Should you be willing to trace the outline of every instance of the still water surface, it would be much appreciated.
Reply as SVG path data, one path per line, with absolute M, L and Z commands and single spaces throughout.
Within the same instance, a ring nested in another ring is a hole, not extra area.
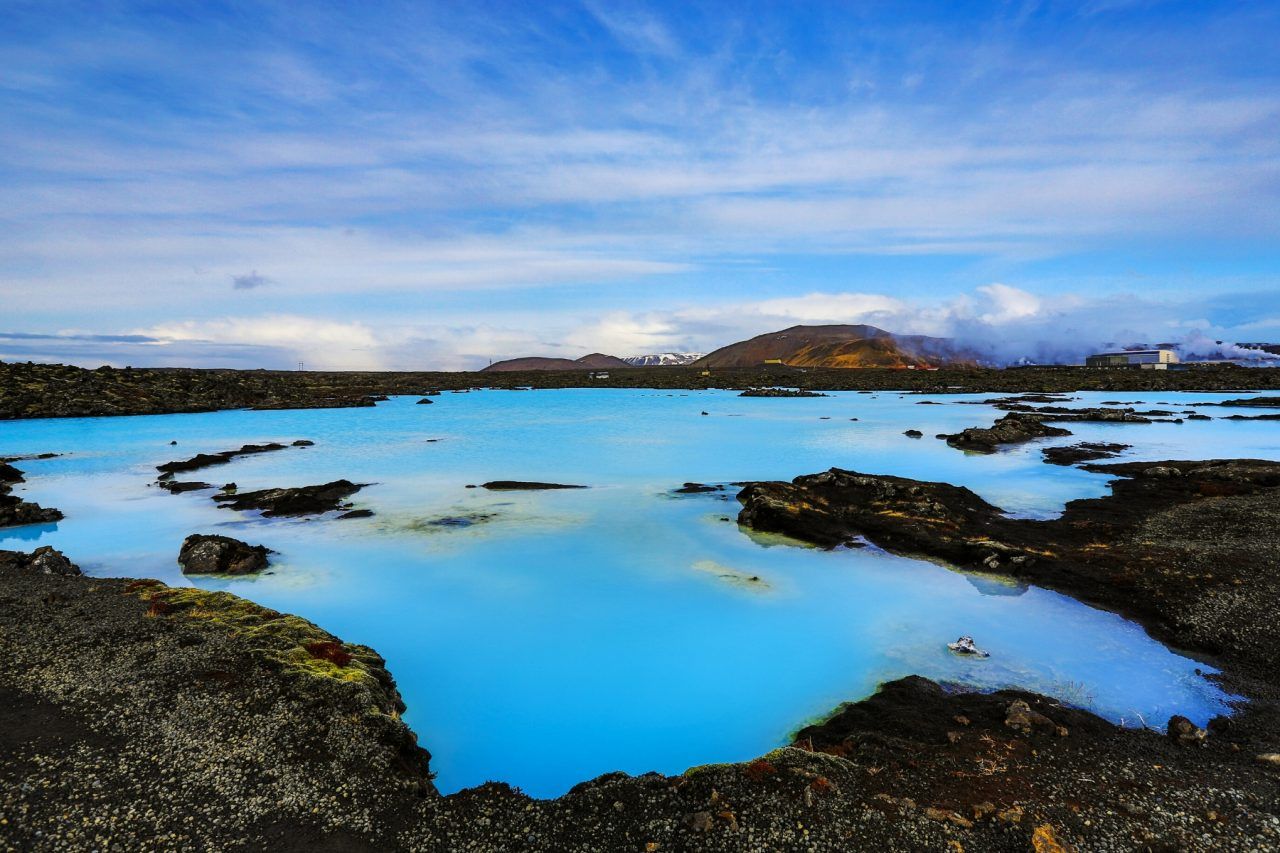
M 834 467 L 964 484 L 1013 514 L 1052 518 L 1069 499 L 1106 494 L 1106 477 L 1041 462 L 1039 442 L 985 457 L 958 452 L 931 436 L 989 422 L 1002 413 L 964 397 L 842 393 L 818 399 L 742 399 L 733 392 L 586 390 L 447 392 L 426 407 L 401 397 L 367 408 L 0 422 L 0 456 L 59 451 L 63 458 L 24 462 L 24 497 L 65 511 L 63 522 L 0 531 L 0 549 L 54 545 L 94 575 L 141 576 L 228 590 L 273 608 L 302 615 L 346 640 L 370 645 L 387 659 L 444 792 L 501 779 L 537 796 L 555 796 L 580 781 L 611 770 L 679 772 L 694 764 L 749 759 L 787 741 L 788 733 L 841 703 L 868 695 L 880 681 L 911 673 L 988 688 L 1015 686 L 1055 694 L 1125 724 L 1157 724 L 1180 712 L 1201 724 L 1226 709 L 1224 694 L 1195 671 L 1211 669 L 1164 648 L 1132 623 L 1045 590 L 1017 586 L 867 549 L 827 552 L 739 530 L 736 501 L 715 495 L 672 496 L 680 483 L 789 478 Z M 313 484 L 341 478 L 372 484 L 353 499 L 376 516 L 363 520 L 271 519 L 216 508 L 205 491 L 171 495 L 152 486 L 157 463 L 252 443 L 303 438 L 317 442 L 179 476 L 249 489 Z M 1147 425 L 1068 425 L 1076 435 L 1053 443 L 1102 440 L 1133 444 L 1128 458 L 1280 457 L 1278 423 L 1213 421 Z M 185 579 L 174 562 L 180 544 L 191 532 L 222 533 L 277 550 L 271 572 L 255 579 Z M 466 486 L 497 478 L 588 484 L 582 491 L 491 493 Z M 1175 409 L 1238 395 L 1129 393 L 1121 399 Z M 971 634 L 993 657 L 980 661 L 956 658 L 944 646 L 960 634 Z M 1094 405 L 1116 395 L 1080 394 L 1079 403 Z

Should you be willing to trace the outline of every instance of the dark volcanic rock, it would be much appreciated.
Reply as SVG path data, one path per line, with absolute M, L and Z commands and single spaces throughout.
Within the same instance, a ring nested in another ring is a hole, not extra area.
M 578 853 L 620 850 L 995 850 L 1116 849 L 1273 849 L 1280 805 L 1275 796 L 1276 731 L 1256 700 L 1192 749 L 1153 731 L 1120 728 L 1053 698 L 1017 691 L 973 693 L 913 676 L 886 683 L 874 694 L 799 732 L 794 744 L 749 762 L 707 765 L 677 776 L 605 774 L 556 799 L 534 799 L 496 782 L 441 797 L 430 782 L 428 756 L 401 720 L 405 707 L 383 660 L 372 649 L 344 642 L 308 622 L 220 592 L 172 588 L 151 580 L 63 577 L 28 571 L 26 555 L 0 551 L 0 627 L 5 659 L 0 675 L 0 814 L 22 816 L 0 823 L 0 846 L 7 850 L 81 849 L 148 849 L 324 851 L 550 850 Z
M 1216 405 L 1230 407 L 1259 407 L 1280 408 L 1280 397 L 1257 396 L 1259 397 L 1240 398 L 1223 401 Z
M 686 482 L 681 487 L 671 490 L 676 494 L 691 494 L 710 493 L 723 491 L 727 488 L 724 484 L 713 485 L 691 482 Z
M 1084 442 L 1077 444 L 1045 448 L 1041 451 L 1045 462 L 1060 465 L 1072 465 L 1082 462 L 1114 457 L 1123 451 L 1129 449 L 1130 445 L 1116 443 L 1096 442 Z
M 22 472 L 4 462 L 0 467 L 0 528 L 39 523 L 47 523 L 61 520 L 64 516 L 59 510 L 52 508 L 45 508 L 36 503 L 26 501 L 11 493 L 13 483 L 25 481 Z
M 968 428 L 957 434 L 948 435 L 946 440 L 949 445 L 963 450 L 988 453 L 993 452 L 1003 445 L 1021 443 L 1045 437 L 1067 436 L 1072 434 L 1067 430 L 1045 425 L 1039 417 L 1012 412 L 997 420 L 991 428 Z
M 339 519 L 355 519 L 373 517 L 374 515 L 373 510 L 363 509 L 354 509 L 343 513 L 338 516 Z
M 80 568 L 69 560 L 63 553 L 49 546 L 41 546 L 29 554 L 21 552 L 0 550 L 0 570 L 17 571 L 37 574 L 76 577 L 82 574 Z
M 429 405 L 434 403 L 434 401 L 426 397 L 423 397 L 417 401 L 417 405 Z
M 1071 594 L 1138 619 L 1157 637 L 1184 647 L 1225 656 L 1252 667 L 1270 666 L 1280 647 L 1280 620 L 1274 619 L 1273 602 L 1280 599 L 1280 533 L 1280 463 L 1256 460 L 1087 464 L 1085 469 L 1116 475 L 1111 496 L 1069 502 L 1061 518 L 1043 521 L 1010 518 L 968 490 L 945 484 L 836 470 L 800 477 L 789 483 L 755 483 L 740 492 L 740 524 L 830 547 L 861 537 L 896 553 L 941 559 L 963 568 L 1002 573 Z
M 907 429 L 903 434 L 908 437 L 915 438 L 922 438 L 923 434 L 920 430 L 914 429 Z
M 356 484 L 344 479 L 323 484 L 293 488 L 282 488 L 232 493 L 221 493 L 212 497 L 221 507 L 238 510 L 261 510 L 264 516 L 295 516 L 323 513 L 342 508 L 344 499 L 360 490 L 364 484 Z
M 534 490 L 579 489 L 587 488 L 587 486 L 525 481 L 504 481 L 492 481 L 481 484 L 482 488 L 497 491 Z
M 268 567 L 270 550 L 264 546 L 252 546 L 234 538 L 217 535 L 192 534 L 183 541 L 177 561 L 185 574 L 228 574 L 237 575 L 257 573 Z
M 245 445 L 237 450 L 225 451 L 213 454 L 200 453 L 190 459 L 169 462 L 156 466 L 158 471 L 170 475 L 181 472 L 187 472 L 211 466 L 225 464 L 238 457 L 286 449 L 284 444 L 271 443 L 262 445 Z M 295 442 L 293 446 L 303 446 Z
M 738 396 L 745 397 L 786 398 L 802 398 L 825 397 L 830 395 L 811 391 L 774 388 L 753 388 L 742 391 Z
M 303 439 L 292 441 L 291 446 L 296 447 L 307 447 L 314 446 L 315 442 L 311 440 Z
M 158 486 L 172 493 L 180 493 L 213 488 L 212 484 L 198 481 L 187 481 L 163 480 L 157 482 Z
M 0 362 L 0 419 L 198 412 L 240 408 L 325 408 L 339 406 L 373 406 L 370 395 L 423 395 L 423 388 L 460 392 L 475 387 L 505 388 L 524 387 L 547 388 L 593 387 L 679 389 L 742 389 L 784 385 L 812 391 L 905 391 L 936 394 L 968 392 L 989 394 L 1106 391 L 1114 393 L 1275 389 L 1280 381 L 1274 369 L 1218 365 L 1178 371 L 1100 371 L 1083 368 L 1030 368 L 1008 369 L 958 368 L 931 371 L 883 369 L 774 369 L 770 366 L 715 370 L 708 376 L 699 368 L 671 367 L 635 368 L 611 373 L 608 379 L 589 379 L 587 371 L 540 371 L 501 373 L 427 372 L 353 372 L 165 369 L 89 370 L 63 365 Z

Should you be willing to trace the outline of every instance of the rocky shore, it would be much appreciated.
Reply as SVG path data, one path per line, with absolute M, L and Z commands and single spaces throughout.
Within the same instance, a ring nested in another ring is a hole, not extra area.
M 915 676 L 886 684 L 878 693 L 799 733 L 795 744 L 749 762 L 694 768 L 678 776 L 611 774 L 583 783 L 557 800 L 533 800 L 499 782 L 441 797 L 430 782 L 429 757 L 398 718 L 403 706 L 381 659 L 372 650 L 343 642 L 309 623 L 221 593 L 169 588 L 157 582 L 86 578 L 58 554 L 0 552 L 0 699 L 0 850 L 258 849 L 324 851 L 413 850 L 667 851 L 684 850 L 876 850 L 1267 849 L 1280 845 L 1280 771 L 1260 756 L 1259 734 L 1235 719 L 1189 744 L 1151 731 L 1125 730 L 1047 697 L 1009 691 L 986 695 L 953 691 Z
M 30 524 L 54 522 L 63 519 L 63 513 L 55 508 L 46 508 L 12 494 L 12 489 L 15 484 L 25 481 L 22 472 L 7 461 L 0 460 L 0 528 Z
M 1265 390 L 1280 387 L 1280 373 L 1270 368 L 1203 366 L 1181 371 L 1093 370 L 1083 368 L 945 369 L 934 371 L 872 368 L 854 369 L 793 368 L 780 365 L 706 371 L 684 367 L 627 368 L 611 370 L 606 378 L 592 370 L 487 372 L 349 372 L 101 368 L 90 370 L 64 365 L 0 362 L 0 419 L 199 412 L 239 408 L 258 409 L 368 407 L 386 395 L 432 396 L 442 390 L 606 387 L 687 390 L 719 388 L 736 390 L 780 386 L 811 392 L 846 390 L 900 391 L 943 394 L 1040 392 L 1034 396 L 1080 391 L 1180 391 Z
M 1092 465 L 1117 477 L 1110 497 L 1073 502 L 1056 522 L 1011 519 L 970 491 L 955 486 L 835 470 L 785 483 L 745 483 L 740 523 L 831 547 L 857 536 L 894 550 L 1030 580 L 1124 612 L 1165 640 L 1223 667 L 1225 687 L 1248 700 L 1239 712 L 1202 730 L 1180 718 L 1148 722 L 1169 731 L 1123 729 L 1053 698 L 1010 690 L 982 695 L 908 676 L 798 732 L 792 745 L 747 762 L 694 768 L 678 776 L 611 774 L 583 783 L 556 800 L 534 800 L 498 782 L 442 797 L 431 784 L 430 757 L 398 717 L 405 708 L 382 659 L 371 649 L 343 642 L 314 625 L 223 593 L 171 588 L 155 581 L 89 578 L 55 550 L 0 555 L 0 850 L 166 849 L 393 850 L 1127 850 L 1280 849 L 1280 687 L 1274 668 L 1280 632 L 1270 614 L 1279 589 L 1280 462 L 1226 461 Z

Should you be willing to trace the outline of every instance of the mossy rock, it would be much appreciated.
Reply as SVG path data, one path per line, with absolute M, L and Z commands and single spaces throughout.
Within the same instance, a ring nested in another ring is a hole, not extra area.
M 297 679 L 303 689 L 348 685 L 358 689 L 346 691 L 366 705 L 368 711 L 396 718 L 405 709 L 382 657 L 367 646 L 345 643 L 307 620 L 260 606 L 230 593 L 192 588 L 171 588 L 157 581 L 136 581 L 127 588 L 149 604 L 148 617 L 188 620 L 221 629 L 233 636 L 245 639 L 266 664 L 276 668 L 284 678 Z

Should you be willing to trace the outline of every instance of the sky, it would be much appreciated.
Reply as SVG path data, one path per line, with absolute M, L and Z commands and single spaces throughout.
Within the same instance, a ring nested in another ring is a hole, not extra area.
M 951 335 L 1010 359 L 1067 360 L 1108 344 L 1280 340 L 1280 3 L 1083 0 L 1072 2 L 510 2 L 91 2 L 0 0 L 0 359 L 106 364 L 352 369 L 469 369 L 509 356 L 702 351 L 796 323 L 867 322 L 896 332 Z

